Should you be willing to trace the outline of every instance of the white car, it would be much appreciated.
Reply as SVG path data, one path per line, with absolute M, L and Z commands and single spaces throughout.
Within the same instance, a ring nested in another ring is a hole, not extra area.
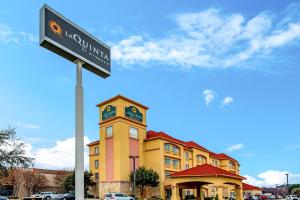
M 287 195 L 286 198 L 288 200 L 300 200 L 299 196 L 298 198 L 297 195 Z
M 108 193 L 104 196 L 104 200 L 134 200 L 134 198 L 123 193 L 114 192 L 112 193 Z
M 31 197 L 35 197 L 42 198 L 45 200 L 49 200 L 54 199 L 60 195 L 54 192 L 39 192 L 41 193 L 31 195 Z

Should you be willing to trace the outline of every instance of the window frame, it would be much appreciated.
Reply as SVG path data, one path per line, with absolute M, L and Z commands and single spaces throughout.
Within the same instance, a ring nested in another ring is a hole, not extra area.
M 106 138 L 112 138 L 113 136 L 113 126 L 110 126 L 106 127 Z M 109 136 L 108 134 L 108 130 L 110 130 L 111 128 L 111 132 Z
M 139 129 L 131 126 L 129 128 L 129 137 L 133 139 L 139 139 L 139 135 L 138 133 L 139 131 L 137 130 Z M 136 130 L 136 137 L 132 137 L 131 132 L 131 130 Z
M 94 160 L 94 163 L 95 169 L 99 169 L 99 160 Z M 97 164 L 96 165 L 96 163 L 97 163 Z

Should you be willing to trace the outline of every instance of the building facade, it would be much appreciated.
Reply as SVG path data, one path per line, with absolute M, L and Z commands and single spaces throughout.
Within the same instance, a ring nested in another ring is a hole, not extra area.
M 100 128 L 99 134 L 100 140 L 88 144 L 89 148 L 89 162 L 90 170 L 95 176 L 97 187 L 93 192 L 101 197 L 108 192 L 123 192 L 128 194 L 132 193 L 129 175 L 133 170 L 134 163 L 132 157 L 138 157 L 135 161 L 135 166 L 145 166 L 154 170 L 160 175 L 160 183 L 158 187 L 147 191 L 148 196 L 159 196 L 164 199 L 183 199 L 185 195 L 192 194 L 202 200 L 204 196 L 211 197 L 218 196 L 219 199 L 228 198 L 231 196 L 235 196 L 237 200 L 241 200 L 243 195 L 242 186 L 243 177 L 239 175 L 240 165 L 238 161 L 223 153 L 217 154 L 192 141 L 186 142 L 175 138 L 163 132 L 147 131 L 147 125 L 146 120 L 148 107 L 123 96 L 119 95 L 97 105 L 99 109 L 100 120 L 99 124 Z

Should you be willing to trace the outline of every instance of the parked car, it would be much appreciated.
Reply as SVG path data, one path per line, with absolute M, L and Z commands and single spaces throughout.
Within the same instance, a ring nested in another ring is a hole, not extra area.
M 123 193 L 120 193 L 115 192 L 111 193 L 107 193 L 104 197 L 104 200 L 134 200 L 134 198 Z
M 296 195 L 287 195 L 286 198 L 286 200 L 300 200 L 300 198 Z
M 71 193 L 68 193 L 61 195 L 57 197 L 56 196 L 56 200 L 75 200 L 75 194 Z
M 196 197 L 193 195 L 186 195 L 185 198 L 185 200 L 196 200 Z
M 31 195 L 31 197 L 43 198 L 44 200 L 48 200 L 55 199 L 60 195 L 54 192 L 39 192 L 41 193 Z

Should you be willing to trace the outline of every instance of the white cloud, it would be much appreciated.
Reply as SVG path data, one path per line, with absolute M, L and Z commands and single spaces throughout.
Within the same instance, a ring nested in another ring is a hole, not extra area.
M 31 156 L 31 157 L 35 158 L 35 167 L 41 168 L 52 169 L 73 169 L 75 166 L 75 137 L 71 137 L 73 138 L 68 138 L 64 140 L 58 140 L 55 144 L 55 145 L 45 148 L 35 148 L 29 143 L 25 143 L 26 145 L 26 149 L 27 155 Z M 91 142 L 88 138 L 89 137 L 84 137 L 85 150 L 84 153 L 85 158 L 84 159 L 85 164 L 85 168 L 87 168 L 89 162 L 88 157 L 88 149 L 85 145 Z
M 216 97 L 218 95 L 212 90 L 204 90 L 203 92 L 203 96 L 207 107 Z
M 292 145 L 287 145 L 285 148 L 286 151 L 297 149 L 300 149 L 300 144 L 290 144 Z
M 24 32 L 16 32 L 14 31 L 7 25 L 0 23 L 0 43 L 18 43 L 21 41 L 36 42 L 38 41 L 37 37 L 35 37 L 32 33 Z
M 36 37 L 31 33 L 23 32 L 19 32 L 20 35 L 23 36 L 24 40 L 27 40 L 31 42 L 38 42 L 38 38 Z
M 9 26 L 0 23 L 0 42 L 4 43 L 15 42 L 13 43 L 18 43 L 18 39 L 14 34 L 12 30 L 11 30 Z
M 251 18 L 247 18 L 239 13 L 226 13 L 220 10 L 211 8 L 200 12 L 179 14 L 175 16 L 176 29 L 171 31 L 169 35 L 161 38 L 153 38 L 138 34 L 130 36 L 118 42 L 111 43 L 112 49 L 112 58 L 123 67 L 132 67 L 132 65 L 147 66 L 146 63 L 152 62 L 159 63 L 171 66 L 178 66 L 182 69 L 188 69 L 192 67 L 205 68 L 224 68 L 240 66 L 256 56 L 262 56 L 267 55 L 277 48 L 283 47 L 289 44 L 295 44 L 299 46 L 300 32 L 300 15 L 296 14 L 300 12 L 300 4 L 293 4 L 293 10 L 287 9 L 282 15 L 268 12 L 259 13 Z
M 35 124 L 30 124 L 21 122 L 17 123 L 22 127 L 28 129 L 40 129 L 40 126 L 39 126 Z
M 241 144 L 236 144 L 232 145 L 227 148 L 226 147 L 226 151 L 230 152 L 239 150 L 245 147 L 244 144 L 239 143 Z
M 234 101 L 233 97 L 229 96 L 228 96 L 224 98 L 222 102 L 222 106 L 229 105 L 227 104 L 232 104 Z
M 257 178 L 247 175 L 243 176 L 247 178 L 248 179 L 244 181 L 247 183 L 258 186 L 274 186 L 277 184 L 286 184 L 286 175 L 284 174 L 290 174 L 289 177 L 289 183 L 293 184 L 294 183 L 299 183 L 300 179 L 300 174 L 294 174 L 287 171 L 272 170 L 268 170 L 257 175 Z

